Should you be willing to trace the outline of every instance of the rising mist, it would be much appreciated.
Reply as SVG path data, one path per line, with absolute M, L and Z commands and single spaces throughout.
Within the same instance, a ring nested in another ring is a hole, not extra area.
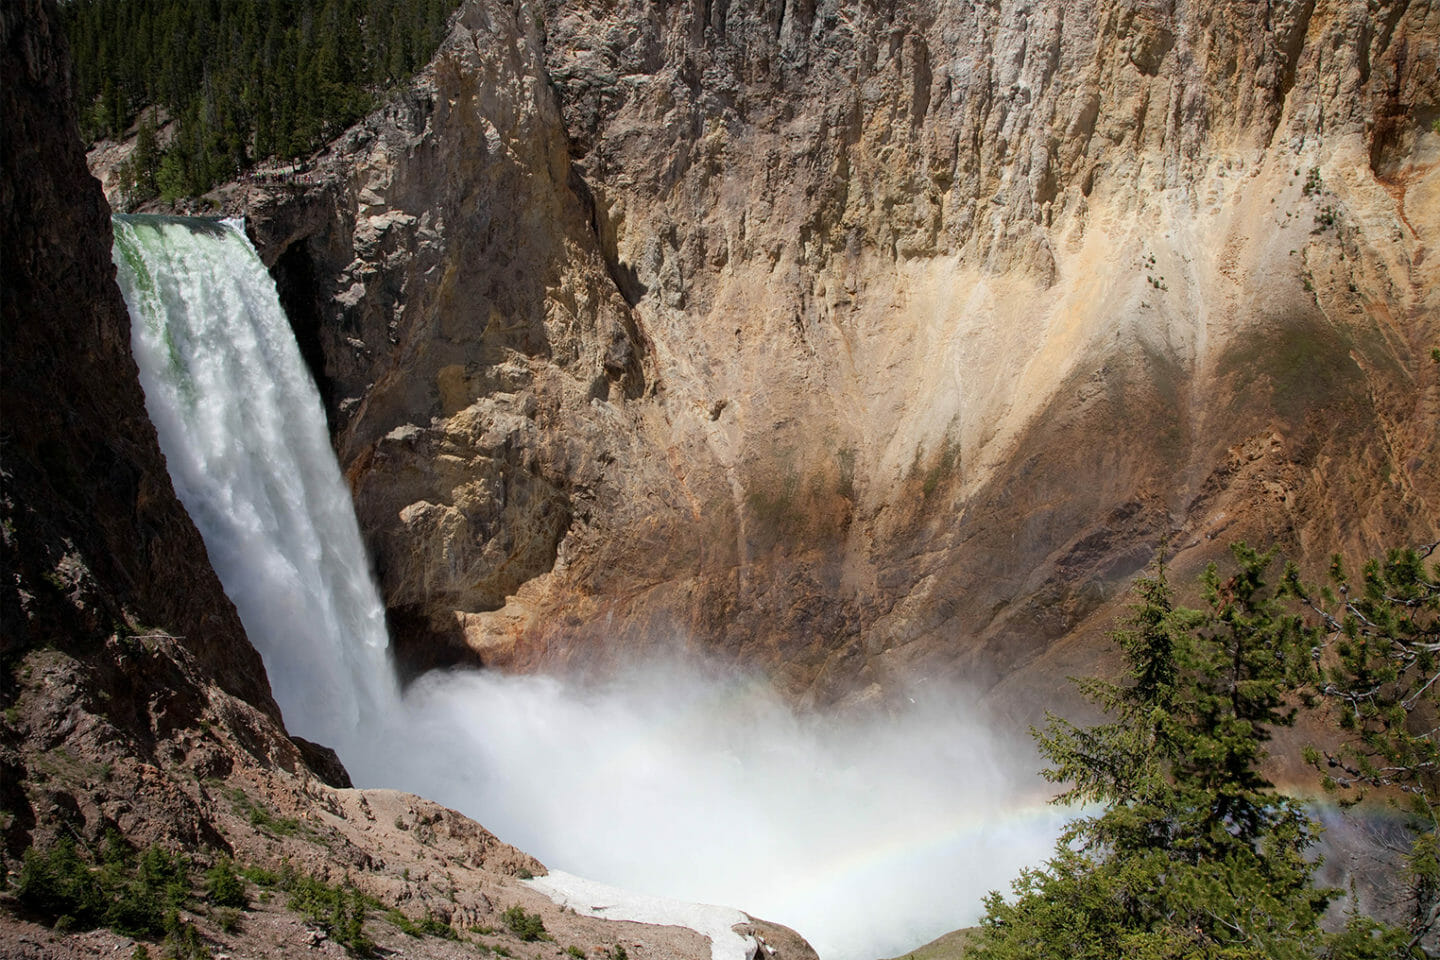
M 369 748 L 350 748 L 343 758 L 359 782 L 409 789 L 457 808 L 553 867 L 642 892 L 733 906 L 799 930 L 826 960 L 865 960 L 897 954 L 975 919 L 986 891 L 1005 887 L 1020 867 L 1043 860 L 1060 828 L 1061 813 L 1046 806 L 1030 749 L 1001 741 L 982 725 L 961 689 L 919 684 L 896 712 L 830 719 L 793 712 L 762 680 L 676 662 L 628 669 L 601 685 L 542 677 L 460 672 L 424 676 L 407 693 L 401 714 Z

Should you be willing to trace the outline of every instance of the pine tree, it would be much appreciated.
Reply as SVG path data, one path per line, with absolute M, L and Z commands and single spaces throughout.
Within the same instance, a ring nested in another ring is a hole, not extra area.
M 1320 590 L 1304 584 L 1293 566 L 1286 571 L 1287 590 L 1319 619 L 1311 652 L 1313 696 L 1328 707 L 1345 740 L 1332 751 L 1309 750 L 1306 758 L 1320 771 L 1324 787 L 1357 803 L 1368 789 L 1379 791 L 1407 812 L 1413 836 L 1408 862 L 1410 894 L 1409 949 L 1435 948 L 1434 937 L 1440 926 L 1440 745 L 1435 738 L 1440 717 L 1440 565 L 1426 566 L 1440 542 L 1421 549 L 1394 550 L 1365 564 L 1360 584 L 1353 583 L 1338 555 L 1332 560 L 1328 586 Z
M 1212 566 L 1202 580 L 1205 609 L 1197 611 L 1176 606 L 1163 566 L 1140 582 L 1130 617 L 1114 636 L 1127 666 L 1121 682 L 1081 681 L 1081 691 L 1111 717 L 1108 723 L 1082 728 L 1052 716 L 1037 738 L 1052 780 L 1071 784 L 1059 800 L 1099 805 L 1100 812 L 1071 821 L 1049 863 L 1022 873 L 1009 900 L 994 892 L 987 900 L 981 935 L 966 957 L 984 960 L 1110 960 L 1114 958 L 1224 958 L 1228 960 L 1394 957 L 1400 934 L 1360 919 L 1340 935 L 1325 935 L 1318 921 L 1337 891 L 1314 888 L 1310 855 L 1317 831 L 1299 803 L 1279 794 L 1258 770 L 1271 729 L 1294 721 L 1288 702 L 1301 683 L 1308 633 L 1299 617 L 1285 611 L 1263 579 L 1272 559 L 1241 544 L 1232 549 L 1239 570 L 1224 580 Z
M 176 125 L 174 140 L 182 147 L 157 173 L 159 192 L 170 201 L 199 193 L 267 157 L 302 158 L 363 115 L 375 103 L 376 84 L 402 82 L 429 57 L 443 36 L 443 26 L 459 0 L 426 0 L 412 3 L 389 0 L 248 0 L 244 3 L 185 0 L 69 0 L 60 7 L 74 56 L 74 93 L 86 138 L 121 136 L 139 112 L 150 106 L 161 106 Z M 410 38 L 397 58 L 392 51 L 399 36 Z M 143 171 L 131 169 L 138 184 Z
M 147 199 L 156 195 L 158 188 L 156 177 L 160 161 L 161 153 L 157 140 L 157 132 L 151 115 L 145 114 L 139 124 L 133 157 L 136 165 L 137 175 L 137 183 Z

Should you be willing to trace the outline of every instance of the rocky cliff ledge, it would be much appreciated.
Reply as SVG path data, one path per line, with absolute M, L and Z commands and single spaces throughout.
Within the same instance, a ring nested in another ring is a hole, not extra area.
M 300 183 L 235 187 L 226 201 L 245 212 L 311 349 L 404 654 L 419 665 L 468 656 L 515 667 L 612 658 L 661 644 L 765 667 L 798 699 L 825 702 L 883 692 L 892 678 L 917 671 L 960 672 L 983 684 L 1063 673 L 1085 657 L 1116 593 L 1166 540 L 1185 574 L 1238 538 L 1277 543 L 1302 562 L 1438 535 L 1440 384 L 1428 350 L 1440 342 L 1436 223 L 1440 223 L 1440 15 L 1430 3 L 833 3 L 470 3 L 432 66 L 412 88 L 344 137 Z

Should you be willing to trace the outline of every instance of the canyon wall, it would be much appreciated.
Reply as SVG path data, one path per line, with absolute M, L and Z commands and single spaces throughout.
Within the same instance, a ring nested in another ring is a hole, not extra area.
M 465 659 L 518 668 L 604 662 L 676 647 L 767 670 L 795 700 L 820 704 L 881 698 L 918 673 L 960 674 L 1014 702 L 1087 664 L 1126 584 L 1165 545 L 1179 576 L 1195 571 L 1236 539 L 1275 544 L 1315 572 L 1333 550 L 1356 555 L 1440 536 L 1439 278 L 1433 251 L 1440 217 L 1440 12 L 1427 2 L 1084 3 L 584 2 L 522 4 L 469 0 L 431 68 L 294 180 L 240 183 L 219 198 L 247 215 L 316 368 L 404 657 L 415 667 Z
M 130 351 L 130 321 L 110 263 L 110 212 L 98 185 L 88 174 L 74 125 L 63 48 L 36 2 L 8 5 L 5 12 L 4 179 L 0 181 L 0 207 L 5 235 L 0 394 L 3 405 L 6 579 L 1 597 L 6 651 L 99 637 L 119 628 L 134 630 L 163 625 L 191 638 L 191 650 L 229 691 L 278 718 L 259 657 L 246 642 L 238 618 L 210 568 L 199 535 L 173 492 L 144 403 Z

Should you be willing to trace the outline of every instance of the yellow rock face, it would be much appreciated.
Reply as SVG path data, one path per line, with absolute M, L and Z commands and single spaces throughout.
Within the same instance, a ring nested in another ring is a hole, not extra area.
M 1085 661 L 1124 586 L 1166 540 L 1181 576 L 1220 555 L 1231 539 L 1278 543 L 1302 563 L 1436 536 L 1440 475 L 1436 229 L 1440 229 L 1440 133 L 1434 132 L 1440 16 L 1427 4 L 1276 5 L 1269 15 L 1244 2 L 1189 8 L 1093 0 L 1085 3 L 745 9 L 574 2 L 543 24 L 486 1 L 467 4 L 456 33 L 416 89 L 352 133 L 322 165 L 321 185 L 302 198 L 249 197 L 253 226 L 281 275 L 304 259 L 338 444 L 406 652 L 427 663 L 439 648 L 513 666 L 588 662 L 673 643 L 765 666 L 795 698 L 823 702 L 882 695 L 899 676 L 959 671 L 1012 699 Z

